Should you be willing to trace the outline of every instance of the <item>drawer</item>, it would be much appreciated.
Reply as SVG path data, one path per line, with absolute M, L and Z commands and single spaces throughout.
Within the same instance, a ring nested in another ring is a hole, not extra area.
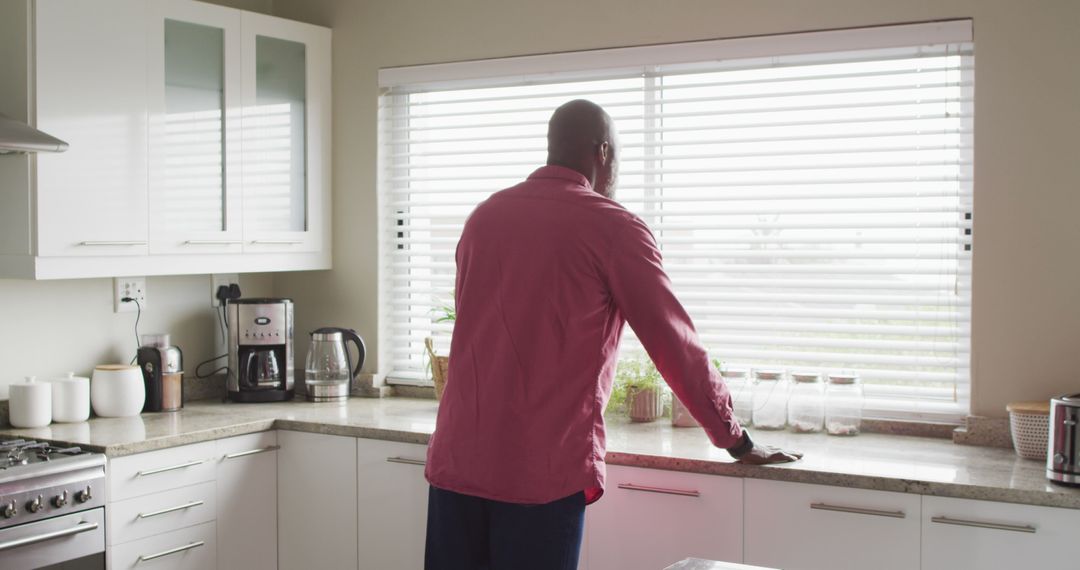
M 277 440 L 277 431 L 267 431 L 258 433 L 232 437 L 216 441 L 216 456 L 219 461 L 226 462 L 249 456 L 276 450 Z
M 216 491 L 215 482 L 211 481 L 198 484 L 107 504 L 108 541 L 111 546 L 167 532 L 175 529 L 197 525 L 215 520 L 216 506 Z
M 214 522 L 210 522 L 126 543 L 109 548 L 107 558 L 110 570 L 214 570 L 216 566 L 216 526 Z
M 113 502 L 213 480 L 215 476 L 215 459 L 216 442 L 209 441 L 201 443 L 122 457 L 110 460 L 108 468 L 109 491 L 108 501 Z

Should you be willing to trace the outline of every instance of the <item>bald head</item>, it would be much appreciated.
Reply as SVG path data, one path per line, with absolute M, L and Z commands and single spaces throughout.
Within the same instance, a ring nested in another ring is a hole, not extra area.
M 573 100 L 557 108 L 549 121 L 548 140 L 548 164 L 562 166 L 577 171 L 587 178 L 595 191 L 610 198 L 614 196 L 617 167 L 615 143 L 616 134 L 611 118 L 599 105 L 587 100 Z

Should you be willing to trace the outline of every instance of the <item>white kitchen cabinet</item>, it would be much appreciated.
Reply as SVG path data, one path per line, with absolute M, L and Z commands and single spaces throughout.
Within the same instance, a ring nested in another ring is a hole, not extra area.
M 214 521 L 203 524 L 184 528 L 115 546 L 108 551 L 107 557 L 109 570 L 139 570 L 149 568 L 156 570 L 213 570 L 218 568 L 215 558 L 217 546 Z
M 864 570 L 868 568 L 907 570 L 919 568 L 920 536 L 920 495 L 751 479 L 745 481 L 744 541 L 746 563 L 789 570 Z
M 163 491 L 215 480 L 215 442 L 208 441 L 199 443 L 120 457 L 110 459 L 108 465 L 108 502 L 115 502 L 130 498 L 155 494 Z
M 245 12 L 243 16 L 241 45 L 243 84 L 243 231 L 245 251 L 260 253 L 271 252 L 315 252 L 329 250 L 329 215 L 331 111 L 330 84 L 331 62 L 331 33 L 326 28 Z
M 586 509 L 588 541 L 586 546 L 589 570 L 651 570 L 662 568 L 688 557 L 735 562 L 742 562 L 742 544 L 743 480 L 735 478 L 616 466 L 608 466 L 606 495 Z
M 1073 568 L 1077 566 L 1077 555 L 1072 549 L 1080 523 L 1080 510 L 926 496 L 922 496 L 922 570 L 929 570 L 1010 570 L 1018 568 Z
M 359 516 L 358 533 L 359 569 L 364 570 L 396 569 L 401 570 L 422 570 L 424 563 L 427 511 L 428 485 L 424 476 L 426 446 L 364 439 L 357 439 L 357 489 Z
M 272 570 L 276 568 L 278 554 L 274 539 L 278 529 L 278 499 L 277 432 L 270 431 L 224 439 L 217 442 L 218 461 L 216 482 L 218 499 L 217 522 L 218 549 L 217 558 L 219 568 L 233 570 Z
M 214 521 L 218 511 L 217 497 L 213 480 L 203 483 L 162 491 L 150 495 L 108 503 L 106 515 L 108 544 L 115 545 L 164 533 L 176 529 Z
M 278 566 L 283 570 L 345 570 L 358 568 L 357 547 L 357 445 L 354 438 L 301 432 L 280 431 L 278 435 L 278 532 Z

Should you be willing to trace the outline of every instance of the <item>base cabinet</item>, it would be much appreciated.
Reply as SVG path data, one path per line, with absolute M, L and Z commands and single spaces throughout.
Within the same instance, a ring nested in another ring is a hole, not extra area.
M 734 562 L 742 562 L 742 540 L 743 480 L 735 478 L 616 466 L 608 466 L 606 493 L 600 500 L 586 509 L 587 541 L 585 545 L 589 570 L 654 570 L 664 568 L 687 557 Z
M 910 570 L 919 568 L 920 536 L 920 495 L 886 492 L 751 479 L 745 480 L 745 563 L 788 570 Z
M 277 568 L 277 550 L 269 540 L 277 535 L 278 506 L 277 451 L 277 432 L 271 431 L 226 439 L 218 442 L 217 493 L 218 501 L 217 524 L 218 546 L 218 568 L 232 570 L 273 570 Z
M 365 570 L 397 569 L 402 570 L 422 570 L 424 566 L 428 487 L 423 473 L 427 446 L 361 439 L 357 439 L 358 548 L 359 568 Z
M 922 507 L 922 570 L 1008 569 L 1023 568 L 1076 568 L 1079 564 L 1076 553 L 1071 550 L 1080 526 L 1079 510 L 924 496 Z
M 278 567 L 283 570 L 345 570 L 358 568 L 357 547 L 357 447 L 356 438 L 287 431 L 281 431 L 278 435 L 278 538 Z

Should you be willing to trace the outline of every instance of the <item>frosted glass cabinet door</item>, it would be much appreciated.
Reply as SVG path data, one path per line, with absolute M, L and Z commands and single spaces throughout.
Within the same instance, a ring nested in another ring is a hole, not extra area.
M 142 0 L 43 0 L 35 3 L 35 77 L 37 127 L 69 143 L 69 149 L 61 154 L 43 153 L 37 154 L 37 255 L 42 256 L 123 256 L 146 255 L 148 242 L 146 146 L 147 139 L 146 6 Z
M 155 0 L 151 4 L 148 28 L 150 34 L 150 189 L 151 253 L 241 253 L 242 247 L 240 178 L 240 131 L 239 114 L 241 106 L 240 41 L 241 11 L 233 9 L 182 0 Z
M 251 13 L 243 13 L 243 37 L 244 103 L 242 112 L 243 152 L 244 250 L 254 252 L 302 252 L 328 249 L 329 220 L 324 205 L 329 192 L 330 34 L 328 29 Z

